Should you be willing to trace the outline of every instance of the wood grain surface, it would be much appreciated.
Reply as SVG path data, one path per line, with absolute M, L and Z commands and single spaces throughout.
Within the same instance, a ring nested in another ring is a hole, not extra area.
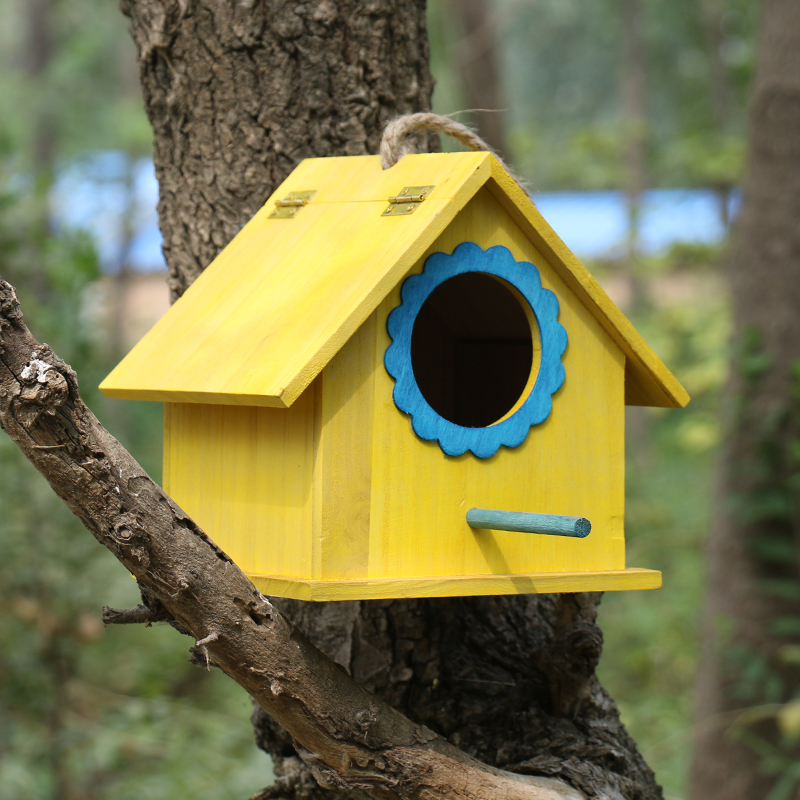
M 530 239 L 568 287 L 595 317 L 627 357 L 626 402 L 671 407 L 686 405 L 689 396 L 575 256 L 567 248 L 512 179 L 489 153 L 410 154 L 389 170 L 382 170 L 377 156 L 309 159 L 301 163 L 253 218 L 100 386 L 111 397 L 170 401 L 289 407 L 485 183 L 511 220 Z M 388 198 L 410 185 L 432 184 L 436 186 L 412 216 L 382 217 Z M 292 219 L 268 219 L 277 201 L 292 191 L 316 189 L 311 202 Z M 469 234 L 461 241 L 476 241 Z

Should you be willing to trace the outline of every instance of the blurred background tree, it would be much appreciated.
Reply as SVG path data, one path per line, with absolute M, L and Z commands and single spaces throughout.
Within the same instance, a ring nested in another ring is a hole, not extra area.
M 741 181 L 747 105 L 755 58 L 756 4 L 743 0 L 469 0 L 429 1 L 435 110 L 489 109 L 466 115 L 527 179 L 544 209 L 546 192 L 614 192 L 627 209 L 624 246 L 589 259 L 591 268 L 693 395 L 692 405 L 679 413 L 651 410 L 631 421 L 627 527 L 630 562 L 665 571 L 665 587 L 660 593 L 607 595 L 600 613 L 607 641 L 599 674 L 670 799 L 686 797 L 703 582 L 703 543 L 709 526 L 714 462 L 720 437 L 718 409 L 725 382 L 730 311 L 720 267 L 725 242 L 648 247 L 646 213 L 654 189 L 699 188 L 713 191 L 723 228 L 727 228 Z M 0 798 L 188 797 L 202 790 L 241 799 L 265 784 L 267 765 L 251 743 L 248 700 L 234 685 L 186 664 L 184 644 L 168 630 L 102 630 L 98 606 L 136 604 L 135 585 L 69 516 L 8 442 L 0 442 Z M 99 258 L 92 238 L 55 222 L 52 186 L 71 169 L 113 151 L 122 186 L 132 187 L 135 165 L 151 148 L 151 134 L 142 106 L 133 46 L 120 11 L 103 0 L 0 0 L 4 22 L 0 43 L 0 274 L 17 285 L 31 326 L 78 370 L 83 391 L 102 420 L 158 480 L 160 473 L 160 417 L 148 405 L 114 403 L 91 392 L 123 347 L 124 302 L 133 270 L 128 246 L 137 223 L 129 207 L 115 258 Z M 111 306 L 110 323 L 97 313 L 98 296 Z
M 719 489 L 709 542 L 709 563 L 701 664 L 698 677 L 696 742 L 690 795 L 698 800 L 782 800 L 798 796 L 800 781 L 800 499 L 800 215 L 800 5 L 790 0 L 767 0 L 763 4 L 758 56 L 749 117 L 750 129 L 742 203 L 726 265 L 732 291 L 734 348 L 729 382 L 726 388 L 724 445 L 719 473 Z

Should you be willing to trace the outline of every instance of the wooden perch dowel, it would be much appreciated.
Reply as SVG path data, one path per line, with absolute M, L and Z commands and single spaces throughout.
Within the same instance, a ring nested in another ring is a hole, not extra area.
M 510 531 L 584 538 L 591 532 L 591 524 L 587 518 L 556 515 L 473 508 L 468 511 L 466 516 L 467 522 L 471 528 Z
M 229 557 L 174 503 L 100 423 L 80 399 L 75 372 L 27 331 L 13 287 L 0 279 L 0 425 L 98 541 L 108 547 L 138 582 L 149 614 L 141 609 L 106 612 L 107 623 L 165 619 L 194 638 L 204 664 L 216 666 L 240 684 L 295 740 L 300 754 L 321 785 L 349 791 L 360 790 L 383 800 L 454 798 L 461 800 L 585 800 L 585 795 L 559 780 L 517 774 L 490 767 L 465 754 L 424 726 L 416 724 L 365 690 L 307 640 L 247 579 Z

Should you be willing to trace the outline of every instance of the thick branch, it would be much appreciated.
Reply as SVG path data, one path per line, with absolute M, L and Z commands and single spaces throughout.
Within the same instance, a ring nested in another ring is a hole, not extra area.
M 479 800 L 501 797 L 511 800 L 578 800 L 585 796 L 560 781 L 505 772 L 475 761 L 420 724 L 415 724 L 367 692 L 304 638 L 249 581 L 237 566 L 184 514 L 98 421 L 80 399 L 75 372 L 46 346 L 38 343 L 25 326 L 13 286 L 0 280 L 0 424 L 97 540 L 107 547 L 138 580 L 152 615 L 156 607 L 197 640 L 196 655 L 226 672 L 292 735 L 301 755 L 322 785 L 348 790 L 359 789 L 381 798 L 436 798 L 443 796 Z

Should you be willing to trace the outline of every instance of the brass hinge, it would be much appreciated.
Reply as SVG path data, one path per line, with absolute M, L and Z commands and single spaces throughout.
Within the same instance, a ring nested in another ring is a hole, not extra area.
M 386 216 L 407 215 L 412 213 L 425 199 L 436 186 L 430 185 L 428 186 L 415 186 L 405 187 L 398 195 L 387 198 L 390 204 L 382 214 L 382 216 Z
M 291 191 L 285 198 L 275 201 L 276 207 L 268 217 L 272 219 L 282 219 L 293 218 L 302 207 L 308 204 L 309 200 L 315 195 L 317 190 Z

